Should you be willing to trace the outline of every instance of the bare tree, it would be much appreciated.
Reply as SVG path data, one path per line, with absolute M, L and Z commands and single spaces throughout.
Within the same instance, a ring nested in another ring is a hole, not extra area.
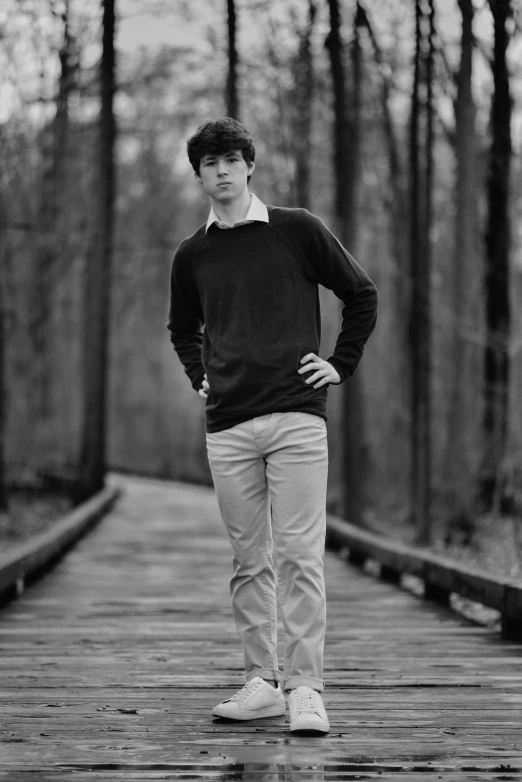
M 310 173 L 312 108 L 314 84 L 314 72 L 311 45 L 311 40 L 317 12 L 317 7 L 314 0 L 309 0 L 307 25 L 299 33 L 299 46 L 297 55 L 294 64 L 295 100 L 294 133 L 295 163 L 295 192 L 297 205 L 302 208 L 310 209 Z
M 5 348 L 4 307 L 4 282 L 3 275 L 6 263 L 6 218 L 3 200 L 0 196 L 0 531 L 7 531 L 10 526 L 8 494 L 6 485 L 5 438 L 5 417 L 6 399 L 5 376 Z M 0 130 L 0 150 L 2 138 Z
M 343 58 L 343 44 L 341 34 L 341 17 L 339 0 L 328 0 L 330 15 L 330 29 L 326 44 L 329 52 L 334 94 L 333 165 L 335 181 L 335 203 L 336 227 L 341 243 L 351 252 L 356 252 L 357 232 L 357 221 L 356 208 L 359 185 L 361 101 L 361 52 L 359 36 L 360 13 L 358 3 L 354 18 L 352 53 L 352 69 L 353 75 L 351 108 L 348 113 L 346 76 Z M 342 469 L 341 473 L 343 516 L 356 524 L 363 524 L 363 511 L 365 498 L 366 450 L 364 442 L 364 410 L 361 373 L 346 380 L 343 387 L 342 416 Z
M 88 260 L 86 272 L 84 314 L 84 409 L 80 474 L 76 499 L 81 501 L 103 488 L 105 471 L 107 430 L 106 421 L 108 377 L 108 361 L 111 269 L 115 178 L 114 151 L 116 130 L 113 106 L 115 87 L 115 0 L 103 0 L 103 47 L 100 73 L 101 95 L 101 106 L 99 132 L 98 212 L 97 217 L 95 251 Z
M 237 20 L 235 0 L 227 0 L 228 51 L 228 69 L 226 89 L 226 98 L 227 116 L 237 119 L 239 119 L 238 77 L 238 58 L 237 43 L 236 39 L 237 35 Z
M 35 380 L 34 389 L 36 396 L 35 413 L 41 424 L 45 424 L 45 420 L 50 414 L 52 375 L 52 301 L 60 243 L 57 238 L 59 231 L 60 206 L 63 201 L 64 180 L 69 120 L 68 103 L 72 77 L 75 71 L 72 52 L 73 44 L 69 23 L 69 0 L 65 0 L 60 16 L 63 27 L 63 37 L 59 51 L 60 69 L 54 118 L 44 127 L 42 134 L 42 154 L 43 170 L 38 221 L 38 243 L 36 249 L 36 267 L 33 282 L 33 300 L 31 330 L 34 352 Z
M 495 497 L 500 495 L 502 488 L 499 482 L 506 445 L 508 426 L 509 348 L 510 322 L 509 281 L 510 226 L 509 211 L 509 185 L 512 156 L 511 127 L 512 103 L 506 54 L 510 38 L 508 23 L 514 13 L 510 0 L 488 0 L 494 23 L 494 52 L 492 65 L 494 85 L 490 116 L 491 140 L 487 186 L 488 214 L 485 242 L 486 246 L 486 319 L 487 337 L 485 353 L 485 403 L 483 424 L 486 443 L 486 448 L 482 482 L 482 493 L 488 507 L 492 506 Z
M 433 141 L 433 67 L 434 45 L 434 0 L 429 0 L 426 12 L 424 0 L 415 0 L 415 42 L 414 75 L 411 107 L 410 130 L 410 271 L 412 286 L 412 298 L 409 329 L 412 367 L 412 505 L 419 543 L 429 543 L 431 526 L 431 319 L 430 304 L 431 258 L 430 230 L 432 217 Z
M 470 322 L 470 287 L 476 254 L 477 211 L 476 207 L 477 157 L 476 110 L 472 87 L 473 59 L 474 42 L 472 29 L 474 12 L 473 0 L 459 0 L 462 21 L 460 65 L 457 76 L 457 95 L 455 103 L 455 143 L 456 163 L 454 245 L 454 255 L 452 267 L 452 369 L 448 428 L 449 436 L 445 463 L 449 490 L 448 500 L 451 510 L 448 522 L 450 524 L 472 525 L 475 487 L 471 462 L 473 447 L 470 430 L 473 424 L 470 413 L 469 390 L 471 385 L 470 348 L 466 335 Z
M 395 92 L 394 73 L 382 50 L 369 11 L 360 5 L 360 25 L 367 30 L 377 69 L 381 115 L 388 160 L 387 188 L 384 194 L 384 203 L 388 213 L 391 238 L 391 256 L 394 266 L 393 285 L 391 293 L 390 309 L 393 314 L 393 341 L 391 346 L 394 352 L 392 373 L 389 382 L 393 383 L 395 404 L 390 405 L 390 414 L 393 418 L 393 430 L 404 444 L 401 460 L 401 470 L 408 475 L 410 455 L 408 448 L 408 436 L 409 428 L 408 413 L 411 408 L 411 368 L 408 325 L 411 300 L 408 247 L 408 194 L 407 171 L 391 107 Z
M 404 167 L 401 158 L 399 142 L 390 106 L 393 86 L 393 78 L 387 65 L 384 60 L 382 49 L 377 39 L 374 27 L 367 9 L 359 5 L 360 26 L 366 28 L 372 45 L 375 62 L 379 70 L 380 82 L 380 100 L 384 132 L 388 154 L 389 168 L 389 179 L 390 197 L 386 199 L 386 206 L 390 213 L 391 221 L 394 260 L 397 268 L 395 297 L 397 311 L 403 313 L 408 305 L 409 296 L 406 281 L 409 270 L 407 263 L 407 243 L 404 232 L 404 228 L 407 223 L 406 189 L 404 183 Z

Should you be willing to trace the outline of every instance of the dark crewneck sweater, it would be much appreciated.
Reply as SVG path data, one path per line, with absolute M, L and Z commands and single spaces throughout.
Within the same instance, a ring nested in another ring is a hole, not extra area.
M 310 413 L 328 420 L 326 401 L 328 384 L 316 389 L 305 381 L 314 371 L 298 374 L 301 358 L 312 352 L 319 356 L 321 325 L 318 283 L 331 290 L 343 301 L 342 325 L 333 354 L 327 360 L 337 369 L 342 382 L 354 372 L 362 356 L 364 345 L 376 326 L 378 292 L 370 278 L 319 219 L 306 210 L 268 206 L 269 223 L 256 222 L 224 230 L 212 224 L 207 233 L 204 226 L 182 242 L 175 254 L 172 266 L 170 310 L 168 325 L 173 345 L 195 390 L 199 390 L 206 372 L 210 389 L 205 408 L 206 432 L 219 432 L 252 418 L 274 412 L 293 411 Z

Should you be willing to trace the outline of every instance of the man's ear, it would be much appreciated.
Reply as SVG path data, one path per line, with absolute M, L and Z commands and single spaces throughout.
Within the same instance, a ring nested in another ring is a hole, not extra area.
M 197 181 L 198 181 L 201 185 L 202 181 L 199 175 L 195 170 L 194 172 L 194 176 Z
M 250 177 L 253 173 L 255 169 L 255 162 L 252 162 L 249 167 L 248 170 L 248 174 Z

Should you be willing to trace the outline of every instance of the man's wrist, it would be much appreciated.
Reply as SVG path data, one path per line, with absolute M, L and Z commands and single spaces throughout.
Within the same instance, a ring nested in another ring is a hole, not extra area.
M 340 379 L 338 383 L 333 383 L 337 385 L 344 383 L 343 382 L 347 379 L 348 373 L 340 367 L 336 359 L 332 357 L 326 359 L 336 371 L 338 374 Z

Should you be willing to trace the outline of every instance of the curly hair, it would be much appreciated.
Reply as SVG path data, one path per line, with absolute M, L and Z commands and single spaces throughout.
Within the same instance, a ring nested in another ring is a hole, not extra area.
M 248 166 L 255 161 L 255 149 L 249 131 L 240 123 L 229 116 L 212 121 L 207 121 L 199 127 L 194 135 L 190 137 L 187 143 L 187 153 L 191 164 L 195 172 L 199 175 L 200 161 L 207 154 L 222 155 L 232 150 L 239 150 Z M 249 175 L 247 181 L 251 181 Z

